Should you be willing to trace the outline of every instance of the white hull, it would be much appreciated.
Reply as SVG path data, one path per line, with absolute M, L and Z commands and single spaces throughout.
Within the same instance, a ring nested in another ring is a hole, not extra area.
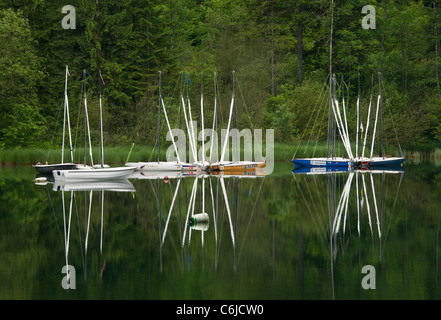
M 129 162 L 124 165 L 126 166 L 135 168 L 136 171 L 181 171 L 182 167 L 182 165 L 176 162 Z
M 135 168 L 133 167 L 120 167 L 112 168 L 86 168 L 79 170 L 54 170 L 53 173 L 55 180 L 78 180 L 82 181 L 89 180 L 118 179 L 123 179 L 127 178 L 134 172 Z
M 161 162 L 129 162 L 125 164 L 125 166 L 134 167 L 136 171 L 195 171 L 199 168 L 203 168 L 202 164 L 198 163 L 195 164 L 174 162 L 168 162 L 165 161 Z
M 191 177 L 196 177 L 201 175 L 196 172 L 197 171 L 136 171 L 131 174 L 129 178 L 132 179 L 138 179 L 155 180 L 159 179 L 164 181 L 172 179 L 177 179 Z
M 135 192 L 136 190 L 129 180 L 125 179 L 117 179 L 113 180 L 109 180 L 83 181 L 70 181 L 56 180 L 53 185 L 53 191 L 61 191 L 99 191 L 106 190 L 104 191 L 127 192 Z

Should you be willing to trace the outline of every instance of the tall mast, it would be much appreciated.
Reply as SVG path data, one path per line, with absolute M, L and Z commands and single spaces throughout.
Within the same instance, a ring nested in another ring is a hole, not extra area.
M 234 103 L 235 98 L 234 89 L 234 73 L 235 73 L 234 71 L 232 72 L 233 76 L 233 90 L 231 103 L 230 108 L 229 118 L 227 128 L 226 135 L 224 141 L 224 145 L 223 145 L 221 157 L 220 162 L 222 163 L 224 160 L 226 148 L 226 146 L 228 142 L 229 133 L 230 129 L 231 118 L 233 113 Z
M 193 149 L 194 161 L 197 162 L 197 142 L 195 138 L 195 134 L 192 117 L 191 110 L 190 101 L 189 97 L 188 86 L 187 87 L 187 101 L 189 117 L 189 126 L 191 130 L 190 134 L 190 138 L 193 143 Z
M 327 151 L 327 158 L 332 157 L 332 151 L 334 151 L 330 149 L 335 149 L 331 143 L 333 142 L 335 138 L 332 133 L 335 133 L 334 120 L 332 116 L 332 105 L 333 93 L 332 93 L 334 81 L 333 82 L 332 63 L 332 44 L 333 34 L 334 4 L 334 0 L 331 0 L 331 18 L 330 35 L 329 58 L 329 103 L 328 124 L 328 128 Z
M 84 69 L 83 73 L 84 85 L 84 96 L 85 114 L 85 119 L 87 127 L 87 132 L 89 144 L 89 152 L 91 164 L 92 168 L 93 166 L 93 162 L 92 149 L 90 133 L 90 128 L 88 114 L 87 105 L 86 86 L 87 73 L 85 69 Z
M 204 166 L 205 160 L 205 151 L 204 142 L 205 138 L 204 129 L 204 118 L 203 99 L 203 72 L 201 72 L 201 120 L 202 138 L 202 163 Z
M 158 160 L 157 160 L 159 163 L 160 159 L 160 139 L 161 121 L 161 101 L 162 97 L 161 90 L 161 71 L 159 71 L 159 94 L 158 113 Z
M 379 88 L 379 92 L 377 100 L 376 118 L 375 119 L 374 129 L 372 138 L 372 142 L 371 149 L 370 158 L 372 158 L 373 154 L 374 147 L 375 141 L 376 131 L 378 119 L 378 115 L 379 111 L 381 96 L 381 91 Z
M 72 143 L 71 139 L 70 122 L 69 114 L 68 101 L 67 91 L 68 71 L 68 67 L 66 64 L 65 83 L 65 91 L 64 110 L 63 131 L 62 153 L 62 155 L 61 163 L 64 163 L 64 155 L 65 137 L 66 117 L 67 117 L 68 124 L 69 138 L 69 145 L 71 156 L 71 160 L 73 163 L 73 158 Z
M 216 125 L 217 99 L 216 76 L 216 72 L 214 72 L 214 104 L 213 123 L 213 127 L 211 140 L 210 153 L 210 162 L 213 162 L 212 156 L 213 150 L 213 143 L 214 133 L 216 129 Z
M 358 71 L 358 89 L 357 106 L 356 104 L 357 110 L 357 118 L 356 127 L 357 125 L 356 132 L 356 153 L 355 157 L 358 158 L 359 154 L 358 150 L 359 148 L 359 110 L 360 89 L 360 75 Z
M 103 169 L 104 165 L 104 161 L 103 156 L 104 158 L 103 145 L 103 127 L 102 108 L 101 89 L 101 81 L 102 79 L 101 70 L 99 70 L 99 77 L 98 81 L 99 87 L 99 96 L 100 114 L 100 130 L 101 138 L 100 142 L 101 152 L 101 166 Z

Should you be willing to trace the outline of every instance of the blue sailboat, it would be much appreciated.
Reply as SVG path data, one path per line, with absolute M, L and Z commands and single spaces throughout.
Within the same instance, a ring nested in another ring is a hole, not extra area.
M 353 165 L 354 157 L 352 153 L 351 148 L 346 117 L 345 102 L 343 97 L 342 104 L 342 111 L 340 111 L 339 103 L 335 94 L 335 75 L 333 75 L 330 80 L 329 87 L 330 91 L 329 104 L 328 133 L 328 157 L 322 157 L 294 158 L 290 161 L 297 167 L 324 167 L 329 168 L 338 167 L 351 168 Z M 334 133 L 336 128 L 337 129 L 348 158 L 335 156 L 335 141 L 336 137 Z

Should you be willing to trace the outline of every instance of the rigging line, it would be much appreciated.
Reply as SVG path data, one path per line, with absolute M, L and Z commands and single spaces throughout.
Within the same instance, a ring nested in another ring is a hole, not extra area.
M 305 133 L 308 128 L 310 122 L 312 118 L 312 113 L 305 128 L 303 132 L 293 156 L 291 160 L 293 160 L 294 159 L 297 152 L 303 139 Z M 326 80 L 325 84 L 322 88 L 322 90 L 314 108 L 315 109 L 321 96 L 323 92 L 325 87 L 326 87 L 326 83 L 328 82 L 329 74 Z
M 310 215 L 311 219 L 315 222 L 314 225 L 317 226 L 316 219 L 309 205 L 308 204 L 308 200 L 307 202 L 306 197 L 303 192 L 299 182 L 296 177 L 296 173 L 292 173 L 295 181 L 306 206 L 307 210 Z M 320 231 L 320 239 L 324 242 L 323 236 L 322 235 Z M 305 182 L 306 184 L 306 181 Z
M 399 140 L 398 135 L 393 118 L 392 111 L 389 103 L 389 99 L 387 98 L 384 99 L 388 107 L 391 118 L 392 125 L 396 136 L 397 141 L 401 156 L 403 156 L 403 154 Z M 384 96 L 386 97 L 389 95 L 387 95 L 385 86 L 383 85 L 382 87 L 384 92 Z M 380 83 L 382 83 L 385 81 L 381 75 Z
M 319 129 L 317 130 L 317 134 L 316 141 L 313 152 L 313 156 L 314 158 L 315 154 L 318 143 L 320 136 L 321 131 L 323 126 L 324 119 L 326 114 L 326 107 L 323 108 L 323 113 L 322 118 L 320 122 Z M 319 113 L 318 115 L 317 113 L 317 119 L 318 117 Z
M 260 192 L 262 188 L 263 183 L 265 179 L 265 177 L 263 177 L 262 182 L 259 188 L 258 194 L 257 194 L 255 202 L 249 219 L 247 227 L 245 231 L 244 238 L 242 242 L 241 247 L 238 254 L 236 266 L 238 266 L 240 259 L 242 250 L 244 246 L 246 240 L 250 225 L 251 225 L 251 221 L 253 217 L 257 203 L 257 201 L 259 198 Z
M 389 231 L 392 224 L 393 213 L 394 213 L 400 187 L 403 179 L 404 173 L 403 171 L 400 176 L 399 184 L 395 196 L 391 212 L 391 217 L 390 215 L 388 226 L 386 231 L 385 234 L 383 242 L 383 246 L 382 251 L 383 249 L 383 256 L 384 254 L 384 249 L 386 245 L 386 242 Z
M 50 148 L 48 150 L 47 157 L 46 155 L 46 160 L 49 161 L 49 154 L 50 154 L 53 143 L 53 142 L 56 132 L 58 125 L 59 120 L 61 112 L 61 108 L 60 106 L 59 110 L 55 124 L 54 132 L 51 139 Z
M 319 116 L 320 113 L 319 113 L 321 106 L 317 112 L 316 111 L 316 106 L 311 114 L 315 114 L 316 112 L 316 115 L 313 126 L 312 125 L 311 131 L 308 138 L 306 146 L 308 146 L 311 140 L 312 135 L 316 126 L 317 120 Z M 305 156 L 307 149 L 306 147 L 304 151 L 304 156 Z M 316 105 L 317 107 L 318 103 L 318 101 Z M 321 98 L 321 96 L 318 97 Z
M 309 146 L 310 141 L 316 125 L 318 117 L 319 117 L 319 113 L 321 106 L 318 111 L 313 125 L 312 126 L 310 134 L 307 141 L 306 146 L 304 150 L 304 157 L 305 155 L 307 150 L 307 146 Z M 316 109 L 319 104 L 319 101 L 325 98 L 322 98 L 322 95 L 324 91 L 324 87 L 323 87 L 318 99 L 311 115 L 311 119 L 310 117 L 311 120 L 313 115 L 316 111 Z M 313 153 L 314 155 L 315 153 L 315 148 Z
M 237 75 L 235 78 L 238 85 L 239 91 L 241 95 L 245 108 L 252 130 L 254 130 L 254 126 L 251 119 L 250 115 L 248 111 L 247 105 L 246 105 L 245 101 L 240 85 L 239 81 L 237 77 Z

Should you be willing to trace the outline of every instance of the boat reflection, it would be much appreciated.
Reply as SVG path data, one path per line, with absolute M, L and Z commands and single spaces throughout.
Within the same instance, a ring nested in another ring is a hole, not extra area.
M 231 242 L 231 247 L 233 255 L 233 267 L 235 271 L 237 264 L 236 254 L 237 238 L 237 229 L 239 210 L 239 186 L 242 179 L 253 180 L 249 185 L 248 197 L 242 202 L 251 210 L 249 217 L 251 223 L 254 214 L 265 175 L 258 171 L 253 174 L 249 172 L 234 174 L 228 174 L 224 172 L 201 172 L 194 175 L 181 173 L 176 174 L 152 173 L 147 177 L 143 175 L 142 179 L 157 180 L 156 189 L 152 183 L 152 188 L 156 195 L 160 236 L 160 266 L 161 272 L 163 267 L 163 250 L 168 240 L 173 247 L 175 233 L 178 233 L 181 254 L 180 263 L 182 270 L 186 264 L 189 269 L 194 257 L 192 243 L 196 235 L 201 246 L 201 261 L 204 265 L 204 259 L 207 234 L 210 234 L 210 249 L 214 251 L 214 268 L 217 269 L 219 262 L 220 241 L 224 234 L 224 224 L 227 223 L 228 237 Z M 165 203 L 161 198 L 161 182 L 166 182 L 172 190 L 172 198 Z M 255 178 L 259 180 L 258 191 L 255 196 L 253 190 Z M 175 216 L 176 220 L 171 218 Z
M 76 221 L 80 220 L 80 216 L 84 215 L 84 227 L 83 231 L 78 223 L 79 233 L 84 232 L 84 252 L 81 247 L 84 276 L 85 281 L 88 277 L 88 264 L 87 260 L 88 256 L 89 237 L 91 226 L 91 217 L 96 206 L 93 206 L 94 195 L 99 196 L 100 204 L 100 241 L 99 245 L 100 265 L 100 276 L 101 278 L 106 267 L 106 261 L 103 257 L 104 210 L 105 208 L 105 193 L 109 192 L 113 193 L 118 192 L 128 192 L 132 193 L 136 191 L 131 182 L 125 179 L 120 180 L 119 180 L 86 181 L 88 182 L 70 181 L 54 181 L 52 191 L 61 192 L 63 223 L 65 262 L 65 268 L 62 269 L 67 271 L 66 280 L 67 284 L 70 285 L 70 276 L 73 269 L 69 262 L 69 257 L 72 221 L 74 213 L 76 216 Z M 80 244 L 83 248 L 82 242 L 80 237 Z
M 292 172 L 298 188 L 298 193 L 302 199 L 305 207 L 315 223 L 322 238 L 323 244 L 330 254 L 330 266 L 333 298 L 335 298 L 334 285 L 334 266 L 337 262 L 339 255 L 344 256 L 351 246 L 350 238 L 354 228 L 359 239 L 358 252 L 358 258 L 361 265 L 373 259 L 382 262 L 384 257 L 384 247 L 387 234 L 387 228 L 393 216 L 397 198 L 405 171 L 402 167 L 391 167 L 383 168 L 379 167 L 372 170 L 360 169 L 354 170 L 293 170 Z M 370 257 L 363 255 L 369 251 L 377 251 L 379 255 Z M 392 198 L 389 194 L 386 202 L 384 194 L 392 192 L 396 193 Z M 355 224 L 351 224 L 352 216 L 356 216 Z

